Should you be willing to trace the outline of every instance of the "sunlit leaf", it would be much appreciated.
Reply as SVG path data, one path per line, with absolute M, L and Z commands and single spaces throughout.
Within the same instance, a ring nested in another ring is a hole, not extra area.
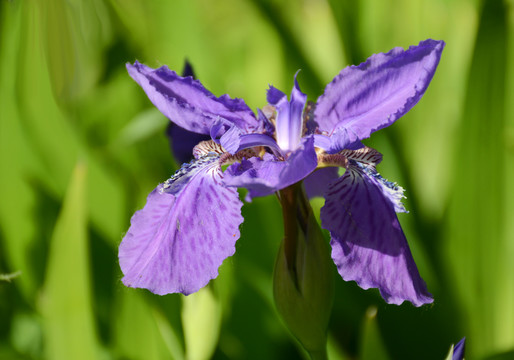
M 16 71 L 18 67 L 18 58 L 17 53 L 10 50 L 23 41 L 22 30 L 24 11 L 20 3 L 5 2 L 1 5 L 0 60 L 0 189 L 0 197 L 2 201 L 0 208 L 0 226 L 2 234 L 4 255 L 9 268 L 2 271 L 21 271 L 23 275 L 13 281 L 25 297 L 33 300 L 36 290 L 37 282 L 32 273 L 33 268 L 31 260 L 28 256 L 35 243 L 36 231 L 33 214 L 33 209 L 36 205 L 36 196 L 27 178 L 42 169 L 37 158 L 31 150 L 30 141 L 26 136 L 24 129 L 19 120 L 20 112 L 16 104 L 16 95 L 15 88 L 17 84 Z
M 20 7 L 23 15 L 19 57 L 15 67 L 14 87 L 10 91 L 18 97 L 13 102 L 17 111 L 11 119 L 15 122 L 15 126 L 20 126 L 22 133 L 27 139 L 23 151 L 31 153 L 42 170 L 37 180 L 47 187 L 54 197 L 61 198 L 67 185 L 70 172 L 80 152 L 87 152 L 84 137 L 72 121 L 77 120 L 69 108 L 65 111 L 59 107 L 52 89 L 61 80 L 63 88 L 59 91 L 67 92 L 66 87 L 76 85 L 73 79 L 67 79 L 55 80 L 47 67 L 48 60 L 42 55 L 41 48 L 44 42 L 38 31 L 39 27 L 47 25 L 57 32 L 66 32 L 66 29 L 53 29 L 57 24 L 47 24 L 51 20 L 41 16 L 45 11 L 60 12 L 65 5 L 60 3 L 52 7 L 46 2 L 42 3 L 24 2 Z M 112 239 L 116 239 L 121 235 L 123 210 L 122 188 L 113 176 L 106 171 L 108 164 L 102 156 L 95 153 L 90 158 L 90 175 L 91 217 L 94 223 Z M 52 39 L 52 43 L 59 48 L 58 51 L 74 51 L 62 48 L 65 44 L 58 43 L 57 39 Z M 64 59 L 53 53 L 57 61 L 66 61 L 66 56 L 79 56 L 76 54 L 61 54 Z M 66 77 L 66 68 L 56 69 L 58 76 Z M 69 21 L 65 18 L 56 20 L 56 23 Z M 81 76 L 89 75 L 85 69 Z M 70 94 L 61 96 L 76 96 Z M 68 85 L 64 84 L 71 81 Z
M 140 360 L 154 360 L 175 359 L 180 360 L 184 358 L 183 351 L 175 332 L 157 310 L 147 303 L 140 292 L 133 290 L 125 290 L 118 294 L 116 305 L 117 311 L 113 315 L 116 352 L 119 357 Z
M 155 136 L 157 132 L 164 132 L 165 129 L 169 122 L 156 108 L 151 108 L 139 114 L 126 125 L 119 134 L 118 142 L 126 146 L 128 146 L 153 135 Z
M 506 216 L 510 206 L 505 196 L 513 184 L 507 177 L 506 159 L 505 134 L 506 121 L 505 112 L 506 35 L 507 29 L 505 3 L 500 0 L 484 1 L 469 77 L 464 113 L 459 127 L 455 153 L 455 175 L 451 197 L 452 201 L 448 219 L 447 258 L 455 274 L 454 285 L 458 291 L 464 315 L 469 325 L 469 349 L 475 356 L 484 355 L 498 348 L 508 349 L 514 347 L 514 313 L 511 308 L 514 303 L 512 273 L 508 271 L 514 255 L 512 239 L 507 236 L 507 229 L 512 222 L 511 214 Z
M 33 314 L 22 313 L 20 312 L 13 317 L 13 321 L 10 339 L 11 342 L 16 351 L 25 356 L 29 356 L 33 358 L 37 358 L 42 356 L 43 342 L 43 334 L 40 317 Z M 1 355 L 0 359 L 2 359 Z
M 61 103 L 66 103 L 80 98 L 86 91 L 90 90 L 97 79 L 102 68 L 99 62 L 99 52 L 109 37 L 109 25 L 104 5 L 98 0 L 89 1 L 79 0 L 70 1 L 58 0 L 37 2 L 37 12 L 41 31 L 43 48 L 45 52 L 49 75 L 55 97 Z
M 337 343 L 337 341 L 329 333 L 327 343 L 327 347 L 328 359 L 333 360 L 349 360 L 349 358 L 342 350 Z
M 377 308 L 372 307 L 367 310 L 365 317 L 360 348 L 360 359 L 365 360 L 388 360 L 389 358 L 378 326 L 376 317 L 377 315 Z
M 221 324 L 221 303 L 215 296 L 210 287 L 206 287 L 195 293 L 183 298 L 182 319 L 186 349 L 186 358 L 189 360 L 202 360 L 210 359 L 216 347 L 218 340 Z
M 74 170 L 52 238 L 43 294 L 41 299 L 40 306 L 44 319 L 45 337 L 45 347 L 47 358 L 56 360 L 75 359 L 89 360 L 98 358 L 98 346 L 91 302 L 90 268 L 87 229 L 87 196 L 85 192 L 87 178 L 85 164 L 79 163 Z

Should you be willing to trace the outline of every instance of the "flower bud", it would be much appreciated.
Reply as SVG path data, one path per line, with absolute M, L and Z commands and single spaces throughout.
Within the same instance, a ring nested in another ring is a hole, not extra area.
M 312 358 L 326 358 L 327 327 L 332 307 L 334 290 L 332 262 L 328 244 L 325 240 L 300 182 L 283 190 L 279 194 L 283 209 L 285 236 L 280 248 L 275 266 L 274 277 L 274 297 L 277 308 L 288 328 L 299 341 Z

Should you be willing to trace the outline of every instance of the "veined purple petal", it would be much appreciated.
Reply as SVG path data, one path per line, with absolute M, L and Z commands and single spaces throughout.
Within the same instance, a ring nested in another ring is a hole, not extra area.
M 315 146 L 322 149 L 326 151 L 329 151 L 331 147 L 331 138 L 327 136 L 318 134 L 315 134 L 313 135 L 315 143 L 314 141 Z
M 275 154 L 280 155 L 282 154 L 281 151 L 276 142 L 273 138 L 265 134 L 242 134 L 240 130 L 234 127 L 228 131 L 221 137 L 220 142 L 224 149 L 230 153 L 233 154 L 241 150 L 257 146 L 265 146 L 271 149 Z
M 243 221 L 241 214 L 241 202 L 235 189 L 227 188 L 222 184 L 221 171 L 218 163 L 209 163 L 195 174 L 176 196 L 162 191 L 164 186 L 159 185 L 148 197 L 145 207 L 135 213 L 131 220 L 131 225 L 119 248 L 119 261 L 124 276 L 121 281 L 128 287 L 145 288 L 159 295 L 178 292 L 186 295 L 197 291 L 218 275 L 218 269 L 224 260 L 235 252 L 235 242 L 240 237 L 239 226 Z
M 260 196 L 266 196 L 273 193 L 279 181 L 279 175 L 286 166 L 285 162 L 276 161 L 272 154 L 265 154 L 263 159 L 256 157 L 248 159 L 243 158 L 240 163 L 235 163 L 227 168 L 224 174 L 224 180 L 227 186 L 242 187 L 249 189 L 249 199 Z
M 173 175 L 162 185 L 161 192 L 165 192 L 177 196 L 189 183 L 198 173 L 204 172 L 207 167 L 219 166 L 218 164 L 220 156 L 218 153 L 211 152 L 213 153 L 205 153 L 192 160 L 191 162 L 182 164 L 181 168 Z
M 340 152 L 344 149 L 348 149 L 355 150 L 364 147 L 364 145 L 357 138 L 354 134 L 349 134 L 347 130 L 343 128 L 339 128 L 334 131 L 330 137 L 325 135 L 318 134 L 314 134 L 315 142 L 315 146 L 324 150 L 329 154 L 334 154 Z
M 216 143 L 220 143 L 218 137 L 222 136 L 227 130 L 227 129 L 231 129 L 231 124 L 227 121 L 219 117 L 217 117 L 214 121 L 210 129 L 210 135 L 211 139 L 215 141 Z M 236 126 L 232 126 L 233 128 L 237 129 L 237 127 Z
M 359 139 L 358 135 L 354 133 L 350 130 L 344 127 L 340 127 L 335 130 L 330 137 L 331 142 L 330 147 L 327 151 L 330 153 L 336 153 L 342 150 L 347 148 L 351 144 L 356 142 L 360 140 Z
M 238 151 L 240 146 L 242 133 L 241 130 L 234 126 L 224 133 L 219 140 L 220 141 L 214 140 L 217 142 L 228 152 L 233 155 Z
M 302 114 L 307 98 L 306 94 L 303 94 L 300 89 L 297 81 L 297 77 L 295 74 L 295 83 L 291 95 L 291 101 L 288 101 L 287 96 L 277 89 L 271 86 L 268 92 L 268 101 L 271 105 L 275 106 L 277 111 L 276 128 L 276 134 L 278 146 L 285 152 L 295 150 L 300 144 L 303 128 L 303 119 Z
M 325 193 L 327 189 L 329 184 L 336 180 L 339 177 L 338 172 L 339 168 L 335 167 L 325 167 L 317 170 L 313 172 L 304 179 L 304 185 L 308 198 L 310 199 L 314 197 L 322 197 Z
M 429 39 L 421 42 L 418 46 L 412 46 L 406 51 L 401 48 L 394 48 L 386 54 L 381 53 L 372 56 L 365 62 L 357 66 L 351 66 L 343 69 L 325 89 L 324 94 L 318 98 L 314 114 L 320 130 L 331 133 L 338 129 L 345 129 L 348 140 L 338 142 L 343 145 L 347 141 L 361 140 L 369 137 L 372 132 L 388 126 L 406 113 L 421 99 L 435 72 L 444 46 L 444 42 Z
M 396 183 L 389 181 L 381 176 L 375 169 L 374 165 L 370 165 L 354 161 L 351 163 L 354 168 L 358 168 L 360 173 L 367 175 L 369 178 L 374 180 L 373 182 L 380 190 L 383 196 L 393 205 L 395 212 L 399 213 L 403 212 L 407 213 L 408 212 L 402 202 L 405 197 L 404 194 L 404 189 Z
M 152 102 L 165 116 L 178 125 L 187 130 L 203 134 L 209 134 L 210 129 L 218 117 L 222 118 L 247 132 L 257 131 L 263 126 L 257 119 L 251 109 L 240 99 L 231 99 L 227 94 L 218 98 L 211 93 L 198 81 L 190 77 L 182 77 L 170 70 L 165 66 L 155 69 L 150 68 L 136 61 L 133 65 L 129 64 L 125 65 L 130 75 L 144 90 Z
M 302 145 L 295 151 L 290 154 L 288 158 L 284 161 L 279 160 L 270 154 L 266 154 L 263 159 L 255 157 L 234 164 L 227 168 L 224 174 L 224 181 L 228 186 L 243 187 L 249 189 L 249 193 L 250 197 L 266 196 L 302 180 L 316 168 L 317 164 L 317 158 L 314 146 L 314 140 L 311 136 L 302 140 Z
M 271 105 L 276 107 L 280 102 L 287 101 L 287 95 L 278 89 L 272 86 L 270 86 L 267 92 L 267 102 Z
M 399 304 L 406 300 L 417 306 L 433 302 L 432 298 L 420 276 L 395 212 L 395 205 L 391 200 L 389 194 L 385 193 L 380 181 L 356 165 L 350 165 L 344 175 L 329 186 L 325 196 L 326 202 L 321 211 L 322 227 L 330 231 L 331 236 L 332 256 L 340 274 L 345 281 L 355 281 L 363 289 L 378 288 L 382 296 L 388 303 Z

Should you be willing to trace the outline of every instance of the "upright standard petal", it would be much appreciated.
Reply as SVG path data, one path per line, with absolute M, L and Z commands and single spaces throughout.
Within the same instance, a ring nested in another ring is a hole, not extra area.
M 346 129 L 339 132 L 341 137 L 347 137 L 338 141 L 349 144 L 369 137 L 372 132 L 388 126 L 406 113 L 420 100 L 428 86 L 435 72 L 444 46 L 444 42 L 429 39 L 422 42 L 417 46 L 412 46 L 406 51 L 401 48 L 395 48 L 385 54 L 381 53 L 372 56 L 365 62 L 357 66 L 351 66 L 343 69 L 325 89 L 324 94 L 318 98 L 314 114 L 320 130 L 327 132 L 331 135 L 336 129 Z M 344 148 L 345 144 L 340 144 L 340 151 Z
M 145 288 L 159 295 L 178 292 L 186 295 L 197 291 L 218 275 L 218 269 L 224 260 L 235 252 L 235 242 L 240 237 L 239 226 L 243 221 L 241 214 L 242 204 L 235 189 L 225 187 L 222 182 L 219 163 L 215 158 L 207 159 L 201 158 L 202 164 L 196 167 L 190 164 L 195 170 L 187 183 L 173 189 L 174 194 L 168 193 L 163 185 L 159 185 L 148 197 L 145 207 L 133 215 L 131 225 L 119 248 L 119 261 L 124 276 L 122 280 L 127 287 Z
M 275 106 L 277 112 L 276 127 L 275 125 L 276 132 L 277 144 L 282 150 L 286 152 L 295 150 L 300 144 L 302 136 L 303 126 L 303 119 L 302 115 L 306 102 L 307 98 L 306 94 L 302 93 L 300 89 L 295 74 L 295 83 L 291 95 L 291 101 L 288 101 L 287 96 L 279 90 L 271 86 L 268 92 L 267 97 L 269 104 Z
M 322 227 L 331 232 L 332 257 L 340 274 L 347 281 L 355 281 L 363 289 L 378 288 L 382 296 L 388 303 L 399 304 L 406 300 L 417 306 L 433 302 L 432 298 L 419 274 L 395 212 L 399 206 L 396 202 L 398 197 L 383 189 L 388 186 L 384 179 L 373 176 L 352 160 L 344 175 L 330 185 L 325 195 L 326 202 L 321 211 Z
M 261 122 L 257 119 L 251 109 L 240 99 L 232 99 L 227 95 L 217 97 L 203 87 L 201 83 L 191 77 L 182 77 L 170 70 L 165 66 L 155 69 L 150 68 L 136 61 L 133 65 L 127 63 L 127 69 L 130 75 L 144 90 L 154 105 L 170 120 L 186 130 L 203 134 L 209 134 L 211 127 L 217 119 L 221 118 L 247 132 L 258 131 L 262 126 Z

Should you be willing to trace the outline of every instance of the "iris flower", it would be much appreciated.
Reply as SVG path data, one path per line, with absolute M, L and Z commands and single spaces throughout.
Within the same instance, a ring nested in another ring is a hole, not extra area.
M 125 286 L 147 289 L 159 295 L 171 293 L 191 294 L 197 291 L 218 275 L 218 268 L 226 258 L 234 254 L 236 241 L 240 236 L 239 227 L 243 221 L 237 187 L 248 188 L 248 199 L 271 194 L 303 180 L 308 194 L 325 196 L 325 204 L 321 211 L 321 224 L 331 235 L 332 257 L 342 278 L 355 281 L 364 289 L 377 288 L 388 303 L 399 304 L 406 300 L 417 306 L 432 302 L 432 298 L 419 274 L 396 214 L 406 210 L 401 202 L 403 191 L 401 187 L 384 179 L 375 168 L 382 158 L 382 154 L 360 143 L 374 132 L 390 125 L 406 113 L 421 99 L 435 72 L 445 43 L 429 39 L 407 49 L 395 48 L 387 53 L 375 54 L 359 65 L 345 68 L 327 86 L 315 103 L 307 103 L 307 97 L 300 90 L 296 77 L 290 98 L 278 89 L 270 87 L 267 93 L 267 106 L 255 113 L 240 99 L 233 99 L 226 95 L 217 98 L 192 77 L 182 77 L 165 67 L 152 69 L 138 62 L 127 65 L 128 72 L 143 89 L 156 107 L 176 125 L 191 132 L 211 135 L 211 140 L 200 142 L 193 150 L 194 160 L 184 165 L 169 179 L 151 192 L 143 209 L 136 212 L 131 220 L 131 225 L 119 247 L 119 259 Z M 346 169 L 342 176 L 338 176 L 338 166 Z
M 464 359 L 465 349 L 465 337 L 464 337 L 457 343 L 453 349 L 452 360 L 462 360 Z

